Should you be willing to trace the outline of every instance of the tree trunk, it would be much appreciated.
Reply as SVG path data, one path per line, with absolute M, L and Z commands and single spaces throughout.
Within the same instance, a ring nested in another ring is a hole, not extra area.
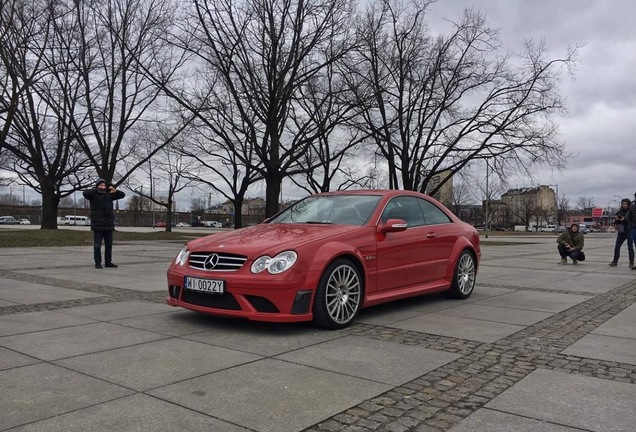
M 234 212 L 233 219 L 234 227 L 235 229 L 242 228 L 243 226 L 242 216 L 243 196 L 239 196 L 241 197 L 237 197 L 233 200 L 234 208 Z
M 265 216 L 270 217 L 276 214 L 279 210 L 279 199 L 281 188 L 281 181 L 278 175 L 269 175 L 266 179 L 266 203 Z
M 45 230 L 57 230 L 57 216 L 59 201 L 59 197 L 56 193 L 54 186 L 45 183 L 41 184 L 42 192 L 42 215 L 41 213 L 42 218 L 41 229 Z
M 173 203 L 172 199 L 167 201 L 166 222 L 166 227 L 165 231 L 168 232 L 172 232 L 172 207 Z

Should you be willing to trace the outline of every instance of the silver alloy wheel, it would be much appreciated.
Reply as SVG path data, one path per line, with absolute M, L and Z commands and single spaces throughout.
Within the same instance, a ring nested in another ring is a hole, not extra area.
M 329 277 L 326 288 L 326 306 L 329 315 L 333 321 L 339 324 L 344 324 L 352 320 L 355 316 L 360 305 L 361 297 L 361 282 L 358 274 L 352 266 L 348 265 L 341 265 L 336 267 Z
M 473 290 L 476 279 L 476 269 L 474 260 L 471 254 L 467 253 L 461 254 L 460 260 L 457 267 L 457 281 L 459 290 L 462 294 L 467 295 Z

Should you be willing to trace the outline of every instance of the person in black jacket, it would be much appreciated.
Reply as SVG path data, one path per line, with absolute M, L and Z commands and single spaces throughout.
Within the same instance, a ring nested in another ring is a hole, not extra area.
M 112 262 L 112 252 L 113 232 L 115 228 L 115 224 L 113 208 L 113 201 L 118 200 L 124 197 L 125 193 L 117 190 L 113 185 L 107 186 L 106 181 L 100 178 L 97 181 L 94 189 L 85 191 L 83 193 L 84 198 L 90 201 L 91 215 L 91 229 L 94 235 L 94 254 L 95 268 L 102 268 L 102 263 L 101 246 L 103 241 L 105 245 L 105 267 L 109 267 L 114 268 L 119 267 Z
M 633 219 L 633 215 L 630 209 L 631 202 L 628 198 L 621 199 L 621 207 L 616 213 L 614 223 L 617 235 L 613 259 L 609 264 L 609 266 L 616 267 L 620 256 L 620 249 L 623 243 L 627 240 L 628 250 L 629 266 L 630 270 L 634 268 L 634 251 L 631 230 Z

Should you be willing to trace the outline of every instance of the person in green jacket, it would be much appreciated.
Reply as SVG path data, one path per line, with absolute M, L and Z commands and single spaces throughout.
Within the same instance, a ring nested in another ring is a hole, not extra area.
M 567 259 L 568 257 L 572 259 L 572 264 L 577 264 L 581 257 L 582 251 L 584 244 L 584 238 L 583 234 L 579 232 L 579 224 L 573 223 L 566 232 L 562 233 L 557 239 L 559 253 L 561 257 L 560 265 L 567 264 Z

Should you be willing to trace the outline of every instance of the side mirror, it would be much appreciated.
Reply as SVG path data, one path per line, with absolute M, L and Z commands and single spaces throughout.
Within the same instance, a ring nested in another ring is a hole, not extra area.
M 380 232 L 384 233 L 395 232 L 400 232 L 404 231 L 408 228 L 408 224 L 404 220 L 400 219 L 389 219 L 385 224 L 380 227 Z

